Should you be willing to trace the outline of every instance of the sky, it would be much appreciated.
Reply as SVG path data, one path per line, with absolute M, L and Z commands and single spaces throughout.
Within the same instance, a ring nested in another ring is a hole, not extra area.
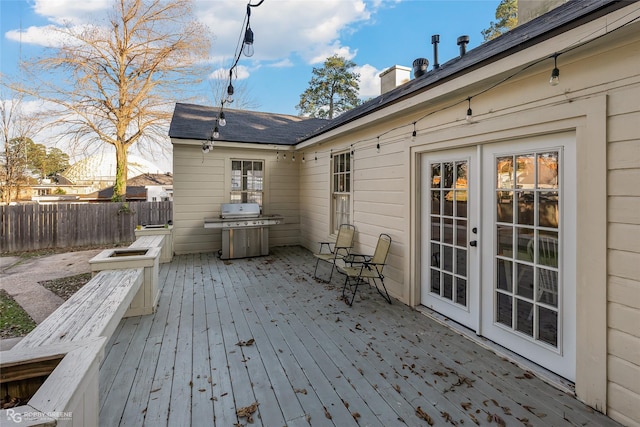
M 415 58 L 423 57 L 429 60 L 429 71 L 433 64 L 432 34 L 440 35 L 438 58 L 440 65 L 458 56 L 457 38 L 462 35 L 470 36 L 469 51 L 483 42 L 481 31 L 495 21 L 495 11 L 501 0 L 265 0 L 260 6 L 251 8 L 251 27 L 254 33 L 254 56 L 239 58 L 236 86 L 241 86 L 252 110 L 295 115 L 300 96 L 308 86 L 314 67 L 320 68 L 327 57 L 337 54 L 353 61 L 360 76 L 360 99 L 367 100 L 380 94 L 380 73 L 394 65 L 411 66 Z M 80 25 L 97 22 L 109 12 L 112 0 L 0 0 L 0 73 L 9 76 L 17 75 L 19 62 L 41 54 L 43 47 L 51 45 L 52 41 L 46 34 L 46 28 L 68 22 Z M 228 79 L 228 70 L 233 60 L 238 38 L 245 32 L 242 26 L 248 1 L 234 0 L 194 0 L 196 15 L 211 31 L 211 51 L 207 65 L 210 69 L 209 79 L 201 84 L 201 97 L 190 102 L 206 105 L 211 101 L 211 88 L 220 74 Z M 170 159 L 164 159 L 162 166 L 170 171 Z M 251 4 L 257 4 L 259 0 L 251 0 Z

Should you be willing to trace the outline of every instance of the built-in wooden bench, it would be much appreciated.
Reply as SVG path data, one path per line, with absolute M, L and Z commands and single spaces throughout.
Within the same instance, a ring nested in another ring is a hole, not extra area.
M 136 239 L 128 248 L 135 248 L 139 249 L 141 248 L 158 247 L 162 248 L 164 243 L 165 235 L 149 235 L 145 236 L 141 236 Z
M 21 400 L 28 399 L 28 404 L 0 411 L 0 417 L 10 425 L 50 426 L 61 425 L 98 425 L 99 403 L 99 367 L 104 357 L 104 347 L 143 284 L 144 267 L 100 271 L 88 282 L 11 349 L 0 353 L 0 362 L 3 372 L 2 378 L 3 390 L 10 390 Z M 8 372 L 14 372 L 11 376 L 4 375 Z
M 97 273 L 92 279 L 73 295 L 33 330 L 14 346 L 12 350 L 16 350 L 53 344 L 77 342 L 101 336 L 109 338 L 112 334 L 141 286 L 143 281 L 143 268 L 133 268 L 118 270 L 107 270 Z

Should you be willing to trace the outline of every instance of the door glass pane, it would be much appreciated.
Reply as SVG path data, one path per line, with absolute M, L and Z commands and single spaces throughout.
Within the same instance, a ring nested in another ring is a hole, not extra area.
M 461 246 L 467 246 L 467 221 L 465 220 L 456 220 L 456 245 Z
M 528 225 L 533 226 L 535 221 L 534 202 L 534 192 L 528 191 L 519 191 L 514 194 L 516 195 L 517 213 L 518 218 L 517 223 L 523 225 Z
M 533 306 L 530 302 L 519 299 L 516 299 L 517 310 L 516 319 L 516 330 L 529 336 L 533 336 Z
M 539 224 L 541 227 L 558 228 L 559 219 L 558 195 L 558 191 L 542 191 L 537 193 L 539 202 L 538 205 Z
M 524 154 L 516 157 L 516 188 L 525 189 L 529 189 L 535 187 L 535 169 L 534 164 L 535 154 Z
M 436 216 L 431 216 L 431 240 L 438 241 L 442 240 L 441 239 L 440 222 L 440 218 Z
M 430 291 L 435 294 L 440 295 L 440 273 L 439 271 L 435 269 L 431 269 L 431 276 Z
M 538 180 L 538 188 L 545 189 L 557 189 L 559 184 L 558 179 L 559 153 L 556 151 L 552 152 L 542 153 L 538 154 L 538 174 L 537 172 Z
M 497 322 L 510 327 L 512 324 L 512 298 L 508 295 L 501 293 L 497 293 L 496 310 L 496 320 Z
M 513 212 L 514 192 L 510 191 L 497 191 L 497 222 L 512 223 L 513 221 Z
M 466 218 L 467 216 L 467 191 L 456 191 L 456 216 Z
M 449 274 L 443 273 L 443 291 L 442 296 L 447 299 L 449 300 L 453 300 L 453 276 Z
M 448 189 L 449 189 L 453 188 L 454 180 L 454 167 L 453 162 L 445 162 L 443 165 L 443 183 L 442 187 Z
M 460 278 L 456 278 L 456 303 L 466 307 L 467 303 L 467 281 L 464 279 Z
M 443 268 L 444 270 L 449 272 L 453 272 L 453 248 L 449 246 L 443 246 L 443 258 L 442 260 L 443 264 Z
M 548 309 L 544 307 L 538 307 L 538 321 L 539 339 L 542 341 L 554 346 L 558 346 L 558 324 L 557 311 Z
M 512 155 L 507 157 L 499 157 L 496 159 L 497 169 L 497 181 L 496 188 L 501 189 L 514 189 L 514 176 L 513 159 Z
M 512 262 L 500 259 L 497 259 L 497 288 L 505 291 L 512 292 L 512 285 L 513 281 L 512 274 Z
M 466 277 L 467 273 L 467 250 L 458 248 L 455 250 L 456 254 L 456 274 Z
M 518 263 L 516 263 L 517 270 L 516 274 L 517 280 L 517 295 L 531 299 L 533 299 L 534 283 L 533 268 L 532 266 Z
M 432 188 L 440 188 L 441 180 L 441 165 L 440 163 L 436 163 L 431 165 L 431 178 Z
M 441 197 L 440 196 L 441 192 L 438 190 L 434 190 L 432 191 L 431 192 L 431 213 L 437 215 L 441 213 L 441 205 L 440 201 Z
M 561 285 L 560 280 L 561 254 L 559 249 L 561 216 L 560 158 L 558 151 L 537 152 L 495 157 L 496 186 L 494 190 L 496 207 L 495 234 L 496 238 L 495 283 L 495 318 L 497 322 L 540 342 L 554 346 L 558 346 Z
M 443 240 L 444 242 L 449 244 L 453 244 L 453 232 L 454 234 L 453 226 L 454 220 L 450 218 L 444 218 L 443 221 L 444 225 L 443 234 Z
M 497 226 L 497 255 L 509 257 L 513 257 L 513 228 L 509 226 Z

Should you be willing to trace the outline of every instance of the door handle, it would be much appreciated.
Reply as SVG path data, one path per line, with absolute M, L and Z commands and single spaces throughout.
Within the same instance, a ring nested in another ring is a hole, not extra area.
M 477 247 L 477 240 L 473 240 L 469 242 L 469 245 L 473 247 Z

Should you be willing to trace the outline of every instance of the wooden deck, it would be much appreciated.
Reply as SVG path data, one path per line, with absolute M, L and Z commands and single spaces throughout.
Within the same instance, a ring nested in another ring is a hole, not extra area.
M 156 314 L 122 320 L 114 335 L 100 371 L 100 423 L 104 426 L 230 426 L 248 424 L 248 417 L 237 417 L 237 412 L 256 403 L 253 426 L 382 426 L 467 425 L 566 426 L 575 425 L 610 426 L 619 425 L 521 368 L 401 303 L 387 304 L 374 290 L 365 289 L 350 308 L 340 298 L 340 274 L 331 285 L 313 280 L 314 257 L 301 247 L 275 248 L 270 256 L 250 259 L 221 261 L 213 254 L 177 255 L 171 263 L 160 265 L 161 296 Z

